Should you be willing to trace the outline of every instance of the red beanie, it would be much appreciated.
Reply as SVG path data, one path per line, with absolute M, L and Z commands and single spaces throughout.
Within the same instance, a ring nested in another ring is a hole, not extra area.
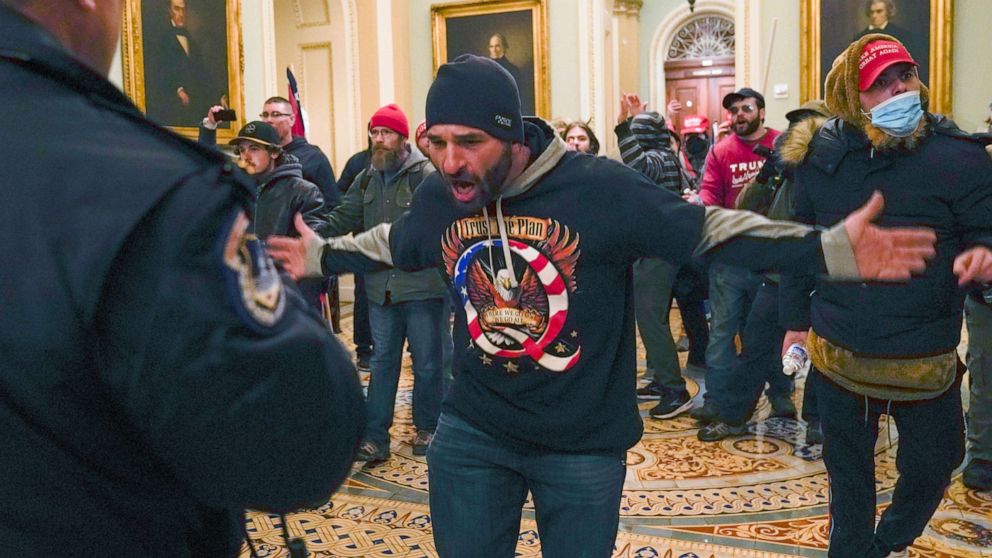
M 369 128 L 380 127 L 386 127 L 398 133 L 404 137 L 409 137 L 409 129 L 407 117 L 399 107 L 395 104 L 389 104 L 378 109 L 370 119 Z

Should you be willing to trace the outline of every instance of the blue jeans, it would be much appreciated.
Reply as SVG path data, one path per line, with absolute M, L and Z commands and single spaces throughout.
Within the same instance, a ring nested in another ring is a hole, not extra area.
M 359 358 L 370 358 L 373 349 L 371 344 L 373 344 L 369 322 L 368 298 L 365 287 L 365 279 L 364 274 L 356 273 L 354 276 L 354 296 L 353 319 L 353 340 L 356 346 L 356 356 Z
M 783 374 L 780 354 L 785 332 L 778 322 L 778 283 L 766 280 L 761 286 L 752 304 L 742 336 L 743 349 L 728 375 L 707 378 L 707 388 L 711 390 L 722 422 L 737 426 L 747 422 L 755 409 L 767 382 L 769 386 L 767 391 L 770 396 L 791 396 L 793 385 L 792 379 Z
M 719 405 L 720 389 L 732 383 L 731 376 L 737 357 L 734 338 L 739 332 L 743 332 L 752 302 L 756 296 L 761 283 L 761 277 L 745 269 L 721 264 L 713 264 L 709 271 L 709 291 L 712 314 L 709 343 L 706 353 L 707 370 L 706 375 L 707 390 L 703 400 L 708 404 Z
M 620 501 L 625 473 L 625 465 L 621 455 L 552 453 L 515 447 L 486 434 L 453 415 L 445 414 L 440 417 L 438 428 L 427 453 L 430 507 L 436 547 L 441 558 L 458 558 L 470 556 L 513 557 L 517 543 L 522 509 L 528 490 L 533 496 L 542 554 L 546 558 L 571 557 L 608 558 L 612 553 L 618 527 Z
M 418 430 L 434 431 L 440 411 L 442 396 L 442 328 L 447 326 L 448 303 L 446 299 L 439 298 L 397 303 L 383 306 L 369 300 L 369 313 L 373 342 L 373 351 L 370 361 L 371 372 L 367 401 L 368 418 L 365 439 L 382 447 L 389 447 L 389 430 L 393 421 L 395 399 L 400 372 L 404 341 L 408 340 L 413 362 L 414 381 L 413 398 L 413 423 Z

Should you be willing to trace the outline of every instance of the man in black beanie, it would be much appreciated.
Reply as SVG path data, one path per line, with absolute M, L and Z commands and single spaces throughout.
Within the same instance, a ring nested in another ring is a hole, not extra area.
M 444 403 L 436 434 L 428 450 L 431 515 L 436 546 L 441 557 L 514 555 L 521 511 L 529 490 L 533 496 L 544 557 L 610 556 L 616 536 L 627 449 L 637 442 L 643 432 L 635 395 L 635 355 L 631 265 L 640 257 L 659 257 L 681 266 L 694 252 L 759 271 L 789 265 L 836 277 L 906 278 L 923 267 L 933 241 L 932 231 L 880 230 L 867 223 L 881 208 L 880 198 L 833 229 L 822 233 L 801 225 L 768 221 L 754 214 L 690 205 L 615 161 L 568 152 L 562 140 L 540 118 L 521 118 L 519 95 L 511 76 L 494 61 L 466 54 L 441 67 L 428 94 L 426 112 L 431 159 L 438 170 L 418 187 L 407 215 L 354 237 L 319 239 L 301 224 L 302 239 L 270 239 L 271 252 L 294 276 L 390 266 L 407 269 L 441 266 L 459 300 L 454 331 L 457 374 Z

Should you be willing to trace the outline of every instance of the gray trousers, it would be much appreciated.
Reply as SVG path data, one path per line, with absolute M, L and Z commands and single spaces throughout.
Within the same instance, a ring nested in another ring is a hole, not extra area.
M 675 390 L 685 390 L 685 382 L 682 377 L 675 344 L 673 340 L 669 323 L 669 317 L 672 289 L 677 271 L 675 266 L 661 259 L 647 258 L 637 261 L 633 267 L 635 314 L 638 329 L 647 354 L 647 369 L 653 371 L 653 380 L 662 386 Z
M 969 457 L 992 461 L 992 308 L 976 301 L 969 297 L 965 303 L 965 315 L 968 333 L 968 348 L 966 363 L 969 370 L 969 409 L 967 415 L 967 438 Z

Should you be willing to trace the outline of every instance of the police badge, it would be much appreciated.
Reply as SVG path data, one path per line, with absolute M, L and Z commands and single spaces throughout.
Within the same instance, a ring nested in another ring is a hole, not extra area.
M 223 256 L 224 272 L 232 299 L 237 312 L 247 324 L 253 327 L 261 326 L 267 328 L 276 324 L 285 312 L 286 299 L 281 278 L 260 240 L 252 234 L 248 233 L 249 220 L 243 211 L 236 216 L 224 245 Z

